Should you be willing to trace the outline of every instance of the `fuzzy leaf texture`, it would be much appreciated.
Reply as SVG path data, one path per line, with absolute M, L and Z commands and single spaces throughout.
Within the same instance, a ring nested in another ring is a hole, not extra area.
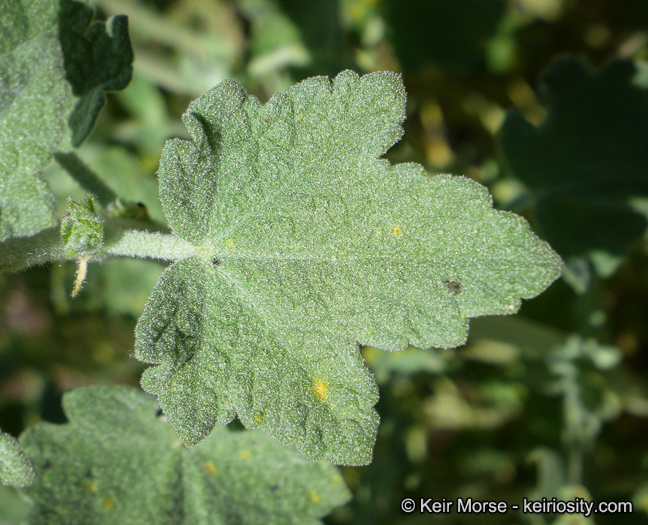
M 558 59 L 542 77 L 540 86 L 547 103 L 547 118 L 537 127 L 516 114 L 508 115 L 503 125 L 500 138 L 505 158 L 514 174 L 528 186 L 532 206 L 540 231 L 565 259 L 583 258 L 599 252 L 619 257 L 646 232 L 646 213 L 632 207 L 632 198 L 648 196 L 648 65 L 624 60 L 613 61 L 597 72 L 590 71 L 582 61 L 571 57 Z
M 247 428 L 260 428 L 283 443 L 294 443 L 307 457 L 354 465 L 370 463 L 378 424 L 377 387 L 359 352 L 359 344 L 397 351 L 411 344 L 422 348 L 459 346 L 466 340 L 469 317 L 516 312 L 522 297 L 534 297 L 560 275 L 560 259 L 517 215 L 493 210 L 487 189 L 469 179 L 450 176 L 427 177 L 422 167 L 415 164 L 392 165 L 378 158 L 403 135 L 405 89 L 396 73 L 375 73 L 361 76 L 345 70 L 331 83 L 325 76 L 307 79 L 262 105 L 233 81 L 224 81 L 191 104 L 183 119 L 193 139 L 168 141 L 162 155 L 159 177 L 162 206 L 174 232 L 197 247 L 195 256 L 179 260 L 162 274 L 137 325 L 135 357 L 158 366 L 147 369 L 141 381 L 145 390 L 158 396 L 161 407 L 185 444 L 194 445 L 208 435 L 215 423 L 225 423 L 237 416 Z
M 35 478 L 35 473 L 30 460 L 25 454 L 20 446 L 19 442 L 9 434 L 5 434 L 0 431 L 0 484 L 21 487 L 32 484 Z
M 154 399 L 138 390 L 126 387 L 96 387 L 71 391 L 64 396 L 63 407 L 70 423 L 62 425 L 39 423 L 28 429 L 21 438 L 22 445 L 32 456 L 39 480 L 23 492 L 33 504 L 27 523 L 34 525 L 114 524 L 118 523 L 188 525 L 255 524 L 318 524 L 321 517 L 348 500 L 349 493 L 336 468 L 322 463 L 305 460 L 299 453 L 285 448 L 260 432 L 235 431 L 223 426 L 197 447 L 186 449 L 168 423 L 156 416 L 157 406 Z
M 127 85 L 132 73 L 132 55 L 125 16 L 116 16 L 107 23 L 92 23 L 93 10 L 84 2 L 76 0 L 45 0 L 37 2 L 22 0 L 9 0 L 0 3 L 0 130 L 0 242 L 12 236 L 29 236 L 55 224 L 54 198 L 40 173 L 49 162 L 54 151 L 78 146 L 87 136 L 104 102 L 104 90 L 121 89 Z
M 97 211 L 95 200 L 89 195 L 87 203 L 81 203 L 69 198 L 68 205 L 68 211 L 61 221 L 61 237 L 64 244 L 66 257 L 71 258 L 76 256 L 89 254 L 97 251 L 103 246 L 104 234 L 104 226 L 103 219 Z

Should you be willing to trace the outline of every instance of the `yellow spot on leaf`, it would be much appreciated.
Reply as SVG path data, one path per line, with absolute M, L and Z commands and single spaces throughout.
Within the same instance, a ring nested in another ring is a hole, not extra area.
M 320 497 L 316 492 L 312 491 L 309 495 L 309 499 L 314 503 L 318 503 L 320 501 Z
M 402 231 L 400 227 L 398 226 L 393 226 L 391 230 L 391 234 L 396 237 L 398 237 L 402 235 Z
M 88 481 L 87 483 L 86 481 L 85 489 L 87 493 L 92 493 L 96 491 L 96 483 L 93 481 Z
M 252 457 L 252 455 L 250 451 L 245 450 L 241 450 L 240 452 L 239 450 L 239 457 L 243 459 L 247 459 Z
M 208 461 L 203 464 L 203 469 L 206 474 L 211 476 L 215 475 L 218 471 L 218 469 L 216 465 L 211 461 Z
M 231 239 L 227 239 L 225 244 L 227 248 L 234 248 L 235 244 L 235 242 Z
M 336 485 L 342 482 L 342 480 L 341 476 L 337 475 L 333 475 L 331 479 L 331 483 L 334 485 Z
M 328 382 L 321 380 L 316 380 L 313 385 L 313 390 L 317 397 L 322 401 L 326 401 L 328 396 Z
M 103 500 L 103 506 L 104 510 L 111 510 L 114 506 L 114 500 L 110 497 L 108 497 Z
M 255 423 L 260 424 L 262 423 L 264 419 L 264 415 L 261 413 L 256 413 L 254 417 Z

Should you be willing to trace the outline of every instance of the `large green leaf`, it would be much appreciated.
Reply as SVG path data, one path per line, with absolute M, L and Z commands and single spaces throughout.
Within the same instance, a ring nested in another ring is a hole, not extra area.
M 423 348 L 457 346 L 466 340 L 469 316 L 515 313 L 522 297 L 534 297 L 560 274 L 560 259 L 534 235 L 521 217 L 493 210 L 487 190 L 472 180 L 444 175 L 428 180 L 422 167 L 414 164 L 393 165 L 377 158 L 401 137 L 406 93 L 398 76 L 389 72 L 360 76 L 345 70 L 331 84 L 326 77 L 310 78 L 262 105 L 231 80 L 222 83 L 191 104 L 183 119 L 193 140 L 169 140 L 163 152 L 159 174 L 161 201 L 174 233 L 196 245 L 198 255 L 178 261 L 162 275 L 138 323 L 135 355 L 139 360 L 160 365 L 146 370 L 142 382 L 144 389 L 159 396 L 161 406 L 185 444 L 194 445 L 206 436 L 216 422 L 225 423 L 237 415 L 247 428 L 260 427 L 283 443 L 295 443 L 307 456 L 345 464 L 369 463 L 378 423 L 376 386 L 360 355 L 358 343 L 398 351 L 410 344 Z
M 535 216 L 541 232 L 566 260 L 602 252 L 619 256 L 646 231 L 646 216 L 632 208 L 631 198 L 648 197 L 648 66 L 627 61 L 614 61 L 596 73 L 590 72 L 581 61 L 574 58 L 564 58 L 555 62 L 542 78 L 541 84 L 547 103 L 547 118 L 537 128 L 516 114 L 508 115 L 501 132 L 501 142 L 504 155 L 514 174 L 529 187 Z
M 107 24 L 91 22 L 93 10 L 83 2 L 76 0 L 46 0 L 38 2 L 23 0 L 8 0 L 0 4 L 0 138 L 0 241 L 12 236 L 28 236 L 55 224 L 53 196 L 40 174 L 55 150 L 78 146 L 88 134 L 104 101 L 104 90 L 124 88 L 130 79 L 132 57 L 125 16 L 114 17 Z
M 40 480 L 23 492 L 33 504 L 28 523 L 33 524 L 113 524 L 117 523 L 186 525 L 227 524 L 317 524 L 320 518 L 348 499 L 349 493 L 335 467 L 319 462 L 309 461 L 257 431 L 236 431 L 224 426 L 197 447 L 187 449 L 180 443 L 170 425 L 156 415 L 156 401 L 138 390 L 125 387 L 98 387 L 67 392 L 62 403 L 70 423 L 63 425 L 41 423 L 29 428 L 20 440 L 33 459 Z
M 0 56 L 0 241 L 12 236 L 27 236 L 55 224 L 54 199 L 39 173 L 47 165 L 54 150 L 63 138 L 65 126 L 62 116 L 69 89 L 66 83 L 58 81 L 63 73 L 63 65 L 56 37 L 53 31 L 49 30 L 42 33 Z M 0 7 L 0 19 L 5 19 L 5 15 Z
M 5 485 L 18 486 L 25 486 L 33 483 L 35 477 L 35 473 L 30 460 L 24 453 L 19 443 L 15 438 L 8 434 L 4 434 L 0 432 L 0 483 Z

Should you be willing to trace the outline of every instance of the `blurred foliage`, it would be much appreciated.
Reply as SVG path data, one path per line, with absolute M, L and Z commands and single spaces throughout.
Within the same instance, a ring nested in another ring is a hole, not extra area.
M 510 114 L 504 122 L 500 136 L 504 156 L 513 173 L 529 187 L 529 196 L 520 198 L 515 210 L 524 205 L 531 207 L 541 233 L 566 260 L 571 270 L 566 276 L 578 291 L 584 291 L 588 287 L 589 276 L 586 271 L 573 269 L 587 267 L 583 257 L 589 255 L 599 275 L 608 276 L 616 270 L 629 246 L 644 234 L 647 223 L 646 212 L 634 203 L 648 201 L 648 178 L 644 169 L 648 162 L 648 140 L 643 132 L 648 126 L 648 68 L 645 64 L 622 61 L 611 62 L 596 75 L 592 75 L 580 60 L 565 57 L 556 61 L 542 77 L 541 86 L 548 103 L 548 115 L 537 129 L 517 114 Z M 579 280 L 577 273 L 584 274 Z
M 645 186 L 648 176 L 648 129 L 637 104 L 623 94 L 640 89 L 624 71 L 645 69 L 648 56 L 648 7 L 645 0 L 319 0 L 100 0 L 95 2 L 104 16 L 127 13 L 135 56 L 133 81 L 126 90 L 112 96 L 78 155 L 121 199 L 144 204 L 152 220 L 162 221 L 155 174 L 164 140 L 185 134 L 179 118 L 190 101 L 227 76 L 240 82 L 263 100 L 310 74 L 334 74 L 346 67 L 362 72 L 386 69 L 402 72 L 409 96 L 405 138 L 388 156 L 392 162 L 418 161 L 432 173 L 464 174 L 488 186 L 498 207 L 524 213 L 538 231 L 554 240 L 543 219 L 523 204 L 531 192 L 544 194 L 552 177 L 560 182 L 586 158 L 607 173 L 609 184 L 596 201 L 623 194 L 623 209 L 642 220 L 648 207 L 633 187 L 615 185 L 624 171 Z M 644 442 L 648 427 L 648 256 L 644 222 L 624 222 L 598 230 L 580 212 L 563 219 L 550 212 L 552 232 L 574 239 L 555 243 L 562 255 L 588 255 L 570 262 L 569 283 L 563 280 L 523 307 L 518 317 L 472 319 L 469 344 L 459 349 L 387 353 L 369 348 L 362 350 L 380 385 L 381 399 L 377 407 L 382 420 L 372 465 L 343 471 L 355 498 L 326 518 L 330 524 L 469 523 L 563 523 L 559 517 L 511 512 L 504 515 L 405 515 L 399 508 L 403 497 L 449 499 L 464 497 L 520 503 L 523 497 L 587 495 L 594 501 L 634 501 L 633 515 L 597 515 L 589 524 L 648 523 L 648 455 Z M 99 384 L 137 384 L 142 367 L 131 358 L 134 323 L 163 266 L 149 261 L 116 260 L 90 265 L 87 284 L 76 299 L 69 298 L 75 276 L 73 266 L 39 268 L 0 277 L 0 427 L 14 436 L 38 420 L 64 421 L 59 398 L 69 388 Z M 578 88 L 616 70 L 612 80 L 621 84 L 588 103 L 577 94 L 566 106 L 582 116 L 579 128 L 568 111 L 558 118 L 551 93 L 540 91 L 540 81 L 558 57 L 576 55 L 588 71 L 555 89 Z M 507 112 L 547 135 L 546 153 L 519 153 L 518 162 L 505 161 L 498 145 Z M 52 166 L 46 175 L 64 214 L 68 195 L 81 200 L 85 195 L 61 168 Z M 0 524 L 17 524 L 25 509 L 12 488 L 0 488 Z M 582 192 L 571 192 L 563 202 L 575 206 Z M 631 159 L 623 153 L 630 146 L 640 153 Z M 615 58 L 625 64 L 601 68 Z M 619 134 L 604 123 L 615 119 Z

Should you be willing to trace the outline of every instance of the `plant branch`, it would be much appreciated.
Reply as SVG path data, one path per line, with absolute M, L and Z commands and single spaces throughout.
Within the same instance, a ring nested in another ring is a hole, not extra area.
M 114 221 L 106 221 L 105 244 L 100 255 L 129 257 L 150 258 L 174 261 L 179 259 L 188 257 L 196 254 L 196 247 L 174 235 L 130 229 L 118 229 L 109 227 Z
M 113 220 L 106 220 L 103 249 L 90 255 L 90 260 L 100 260 L 110 257 L 133 257 L 158 259 L 172 261 L 196 255 L 197 251 L 195 246 L 171 234 L 152 232 L 131 228 L 136 221 Z M 65 248 L 61 238 L 59 225 L 43 230 L 32 237 L 14 237 L 0 244 L 0 272 L 14 273 L 38 265 L 69 260 L 65 255 Z
M 53 227 L 45 229 L 30 237 L 13 237 L 0 244 L 0 272 L 17 272 L 30 267 L 55 261 L 60 261 L 65 260 L 64 244 L 61 239 L 60 229 L 58 225 Z

